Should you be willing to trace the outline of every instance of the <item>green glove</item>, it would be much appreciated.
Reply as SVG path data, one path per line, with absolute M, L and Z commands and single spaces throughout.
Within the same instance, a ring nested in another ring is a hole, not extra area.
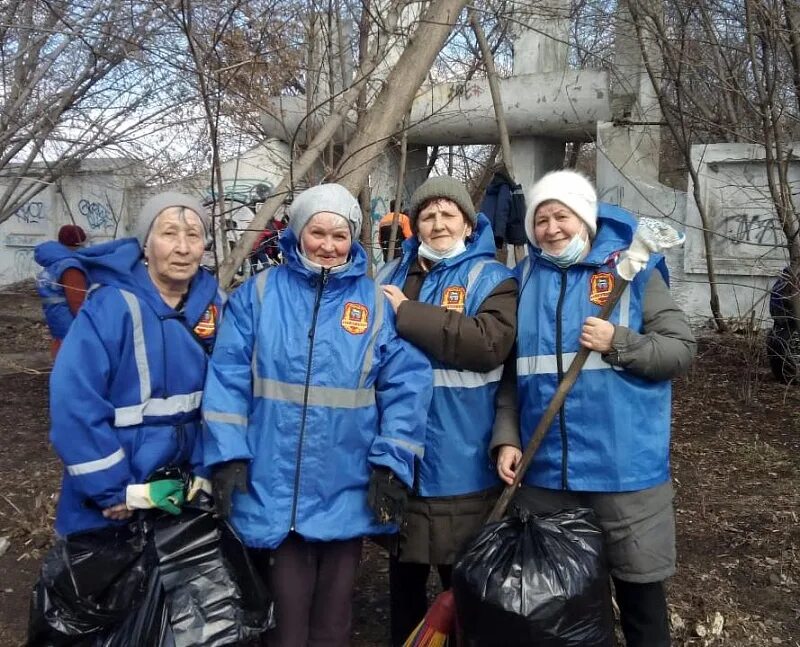
M 129 509 L 146 509 L 157 508 L 174 515 L 179 515 L 181 511 L 180 506 L 185 502 L 184 483 L 179 480 L 159 480 L 148 483 L 129 485 L 126 490 L 126 504 Z

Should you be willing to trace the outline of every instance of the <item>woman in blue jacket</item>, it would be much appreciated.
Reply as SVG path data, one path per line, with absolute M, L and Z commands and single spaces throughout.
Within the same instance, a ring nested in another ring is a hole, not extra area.
M 63 483 L 56 516 L 56 531 L 63 536 L 126 521 L 137 508 L 160 508 L 176 515 L 185 496 L 181 480 L 148 480 L 153 472 L 165 466 L 197 471 L 201 466 L 200 406 L 207 362 L 216 333 L 222 302 L 215 278 L 199 268 L 209 224 L 203 206 L 193 198 L 175 193 L 163 193 L 146 202 L 137 221 L 137 238 L 122 239 L 75 253 L 99 287 L 91 291 L 64 341 L 54 367 L 50 382 L 51 442 L 64 464 Z M 198 475 L 195 486 L 204 484 Z
M 495 260 L 495 245 L 491 227 L 485 216 L 476 212 L 465 187 L 455 179 L 446 176 L 430 178 L 417 189 L 411 199 L 410 215 L 415 235 L 403 244 L 403 257 L 382 267 L 379 278 L 396 313 L 398 333 L 426 353 L 433 365 L 434 391 L 428 415 L 426 450 L 396 545 L 391 547 L 390 568 L 391 628 L 393 645 L 400 647 L 425 614 L 427 607 L 427 581 L 431 567 L 435 565 L 444 588 L 449 588 L 452 566 L 458 550 L 484 522 L 494 502 L 500 483 L 488 454 L 493 426 L 499 424 L 495 400 L 504 362 L 513 345 L 516 327 L 516 282 L 507 268 Z
M 619 277 L 615 268 L 620 253 L 630 247 L 637 224 L 632 215 L 622 209 L 598 203 L 595 189 L 586 178 L 572 170 L 547 173 L 532 189 L 525 229 L 530 243 L 528 258 L 517 267 L 520 286 L 516 361 L 507 366 L 507 378 L 516 373 L 520 431 L 504 437 L 498 432 L 492 444 L 498 448 L 497 467 L 501 478 L 511 483 L 520 458 L 520 446 L 525 446 L 581 346 L 592 351 L 570 393 L 532 460 L 516 500 L 537 514 L 573 507 L 591 507 L 604 533 L 608 559 L 627 647 L 667 647 L 670 643 L 667 607 L 663 581 L 675 571 L 675 533 L 669 463 L 671 379 L 687 371 L 695 351 L 695 342 L 685 316 L 669 295 L 667 266 L 662 256 L 655 253 L 626 289 L 608 321 L 597 317 Z
M 231 296 L 209 370 L 204 397 L 204 417 L 208 429 L 204 444 L 205 463 L 211 470 L 219 514 L 229 517 L 260 566 L 276 602 L 276 627 L 268 637 L 270 646 L 345 645 L 349 642 L 352 592 L 363 536 L 395 532 L 405 488 L 413 483 L 416 462 L 423 456 L 426 412 L 431 395 L 431 369 L 426 357 L 396 336 L 393 313 L 377 285 L 365 275 L 368 257 L 356 238 L 361 226 L 361 211 L 354 197 L 341 185 L 327 184 L 307 189 L 296 198 L 289 209 L 289 227 L 279 240 L 286 264 L 268 269 L 248 281 Z

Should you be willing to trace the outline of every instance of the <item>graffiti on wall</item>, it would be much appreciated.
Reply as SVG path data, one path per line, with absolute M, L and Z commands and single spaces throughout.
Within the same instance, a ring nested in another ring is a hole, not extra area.
M 223 181 L 223 189 L 226 199 L 238 201 L 248 205 L 263 202 L 270 196 L 273 191 L 273 186 L 269 183 L 262 180 L 240 178 L 233 181 L 227 180 Z M 214 199 L 215 193 L 210 186 L 206 191 L 204 200 L 209 203 Z
M 16 249 L 14 253 L 13 266 L 14 281 L 24 280 L 34 275 L 39 268 L 34 259 L 34 249 L 26 248 L 28 249 Z
M 78 209 L 81 215 L 85 217 L 88 225 L 93 230 L 100 230 L 104 231 L 116 229 L 116 222 L 113 213 L 109 207 L 101 203 L 84 199 L 80 199 Z
M 29 201 L 15 210 L 13 213 L 17 220 L 28 224 L 39 224 L 44 218 L 44 206 L 42 201 Z
M 723 230 L 729 237 L 731 244 L 735 245 L 746 244 L 774 247 L 783 244 L 783 235 L 773 214 L 754 214 L 740 213 L 725 218 L 723 222 Z
M 382 197 L 378 196 L 371 199 L 370 208 L 370 217 L 373 221 L 377 221 L 388 212 L 388 202 Z

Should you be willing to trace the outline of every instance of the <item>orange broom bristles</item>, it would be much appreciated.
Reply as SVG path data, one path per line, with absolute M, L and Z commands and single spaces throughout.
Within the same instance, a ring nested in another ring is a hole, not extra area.
M 456 616 L 455 600 L 451 589 L 439 594 L 421 622 L 405 642 L 403 647 L 444 647 L 454 627 Z

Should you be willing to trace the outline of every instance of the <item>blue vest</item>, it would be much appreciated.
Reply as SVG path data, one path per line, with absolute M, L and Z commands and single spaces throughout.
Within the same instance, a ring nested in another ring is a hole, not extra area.
M 74 319 L 67 303 L 64 288 L 60 283 L 61 277 L 67 269 L 74 268 L 86 273 L 78 259 L 68 257 L 54 262 L 43 269 L 36 277 L 36 284 L 37 290 L 42 300 L 42 307 L 46 322 L 53 338 L 62 340 L 66 335 Z
M 425 454 L 421 462 L 415 487 L 416 492 L 423 497 L 454 496 L 477 492 L 500 484 L 488 453 L 495 416 L 495 398 L 503 370 L 502 365 L 486 373 L 454 369 L 430 357 L 433 370 L 433 396 L 428 414 Z M 494 245 L 491 229 L 481 213 L 477 236 L 481 238 L 489 235 L 491 242 L 487 252 L 485 241 L 474 241 L 461 256 L 438 262 L 424 279 L 418 301 L 453 309 L 470 316 L 476 315 L 487 297 L 504 281 L 512 277 L 510 270 L 494 260 Z M 401 288 L 405 284 L 409 269 L 416 258 L 417 241 L 415 236 L 404 244 L 405 256 L 384 266 L 376 279 L 383 284 L 392 284 Z
M 124 501 L 126 485 L 143 482 L 154 470 L 167 465 L 182 466 L 195 470 L 202 467 L 201 420 L 200 410 L 207 360 L 219 324 L 224 298 L 212 277 L 201 270 L 190 289 L 183 316 L 156 298 L 155 287 L 144 283 L 134 291 L 116 287 L 102 287 L 92 292 L 78 316 L 78 323 L 63 343 L 51 376 L 51 442 L 64 464 L 63 481 L 56 517 L 56 532 L 65 535 L 117 523 L 103 518 L 99 510 Z
M 533 459 L 524 480 L 531 486 L 582 491 L 616 492 L 639 490 L 665 482 L 669 477 L 669 457 L 671 381 L 652 382 L 611 365 L 598 352 L 592 352 Z M 601 218 L 601 228 L 589 257 L 583 262 L 563 270 L 539 256 L 539 249 L 531 248 L 529 257 L 519 265 L 520 287 L 517 346 L 518 398 L 522 442 L 525 446 L 580 347 L 579 338 L 583 322 L 589 316 L 597 316 L 608 293 L 619 278 L 614 267 L 615 257 L 595 250 L 605 248 Z M 635 277 L 623 294 L 609 321 L 641 333 L 645 286 L 655 268 L 668 280 L 664 258 L 653 254 L 647 267 Z

